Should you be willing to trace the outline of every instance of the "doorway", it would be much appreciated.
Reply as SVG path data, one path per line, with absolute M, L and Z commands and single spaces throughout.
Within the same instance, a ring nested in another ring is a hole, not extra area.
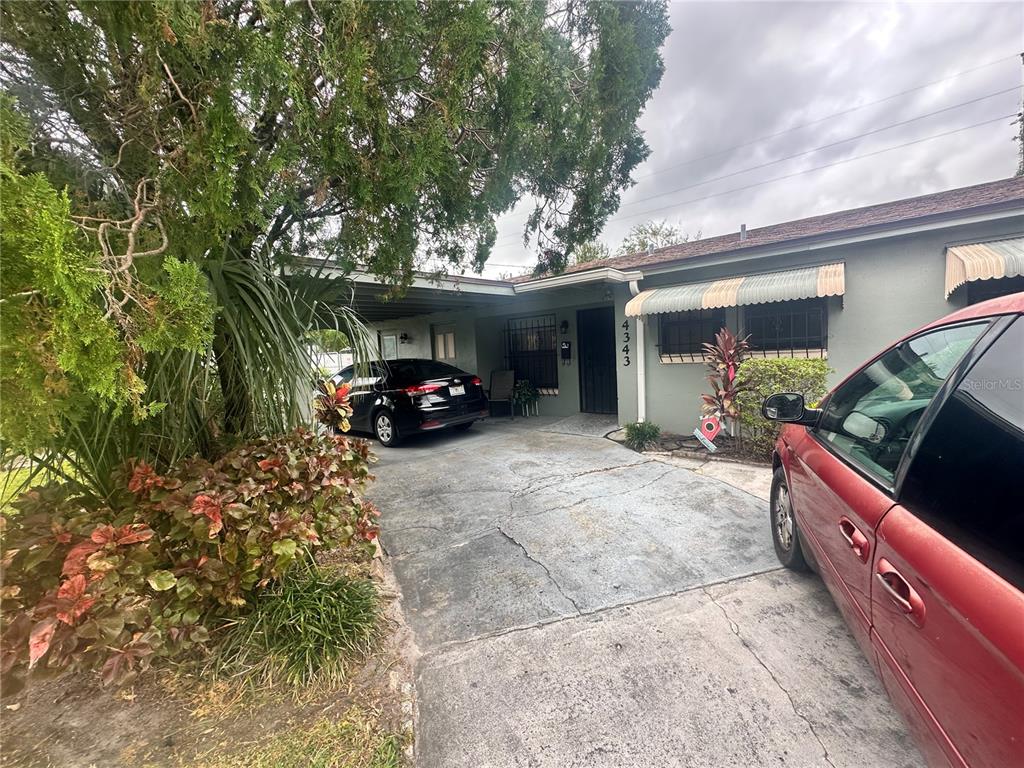
M 586 413 L 617 414 L 616 358 L 615 353 L 614 308 L 610 306 L 577 311 L 580 381 L 580 410 Z

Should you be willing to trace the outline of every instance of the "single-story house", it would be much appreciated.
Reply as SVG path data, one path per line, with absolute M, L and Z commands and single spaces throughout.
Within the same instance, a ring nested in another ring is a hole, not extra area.
M 1014 178 L 747 230 L 574 266 L 559 274 L 502 281 L 471 277 L 417 278 L 402 299 L 381 301 L 385 289 L 365 274 L 356 277 L 355 308 L 377 333 L 383 358 L 424 357 L 447 361 L 488 381 L 493 370 L 514 369 L 517 379 L 527 379 L 541 392 L 540 415 L 569 415 L 579 412 L 615 414 L 620 424 L 646 419 L 674 432 L 690 432 L 700 420 L 700 394 L 707 390 L 701 347 L 723 324 L 742 335 L 749 334 L 757 355 L 827 358 L 837 381 L 900 335 L 959 308 L 991 297 L 1024 290 L 1024 178 Z

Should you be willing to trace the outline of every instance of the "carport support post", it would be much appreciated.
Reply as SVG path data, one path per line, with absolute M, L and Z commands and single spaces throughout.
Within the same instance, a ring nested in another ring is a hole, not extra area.
M 636 332 L 636 348 L 637 392 L 637 422 L 643 422 L 646 418 L 646 407 L 645 366 L 645 315 L 637 315 Z M 639 292 L 638 281 L 629 281 L 629 288 L 632 296 L 636 296 Z

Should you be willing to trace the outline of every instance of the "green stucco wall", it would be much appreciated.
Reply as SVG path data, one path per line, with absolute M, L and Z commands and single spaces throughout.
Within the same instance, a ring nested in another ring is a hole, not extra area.
M 887 345 L 907 333 L 966 304 L 963 287 L 948 300 L 944 298 L 945 246 L 1024 233 L 1024 215 L 997 220 L 854 243 L 762 256 L 755 254 L 725 254 L 701 265 L 649 276 L 639 284 L 641 289 L 836 262 L 845 262 L 846 295 L 828 299 L 828 362 L 833 369 L 832 384 L 839 381 Z M 568 320 L 569 332 L 558 339 L 572 342 L 572 359 L 568 365 L 559 364 L 559 395 L 541 398 L 541 415 L 571 415 L 580 409 L 576 310 L 613 304 L 615 311 L 618 411 L 620 425 L 637 419 L 637 319 L 631 318 L 624 329 L 624 306 L 631 296 L 628 284 L 598 284 L 521 294 L 509 299 L 498 299 L 488 308 L 420 316 L 377 325 L 373 329 L 411 335 L 411 343 L 399 347 L 401 357 L 431 357 L 430 328 L 437 324 L 455 324 L 458 367 L 479 374 L 488 385 L 491 371 L 504 368 L 503 329 L 508 318 L 554 312 L 557 326 Z M 672 432 L 690 433 L 699 422 L 701 393 L 706 390 L 705 367 L 699 363 L 662 364 L 658 358 L 658 318 L 646 319 L 645 354 L 647 419 Z M 731 328 L 743 330 L 743 308 L 729 308 L 726 317 Z M 626 365 L 624 332 L 629 332 L 630 365 Z
M 695 282 L 740 274 L 782 270 L 788 268 L 838 262 L 845 262 L 846 295 L 828 299 L 828 360 L 833 372 L 830 383 L 837 383 L 886 346 L 906 334 L 965 305 L 965 291 L 962 287 L 947 300 L 944 295 L 945 253 L 946 245 L 1020 234 L 1024 229 L 1024 215 L 998 221 L 969 225 L 758 259 L 747 259 L 653 276 L 640 283 L 642 289 L 686 282 Z M 700 394 L 707 389 L 703 364 L 661 364 L 657 356 L 657 318 L 648 318 L 647 351 L 647 418 L 670 432 L 689 433 L 698 425 L 700 410 Z M 733 309 L 727 318 L 732 328 L 742 327 L 742 308 Z M 620 422 L 636 419 L 635 397 L 628 411 L 620 408 Z

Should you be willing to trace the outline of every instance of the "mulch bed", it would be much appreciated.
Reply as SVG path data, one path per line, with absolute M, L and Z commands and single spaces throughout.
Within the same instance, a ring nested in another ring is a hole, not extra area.
M 738 462 L 752 464 L 770 465 L 770 459 L 750 448 L 748 444 L 743 444 L 736 438 L 720 432 L 713 443 L 719 449 L 712 454 L 694 435 L 681 435 L 670 433 L 662 433 L 655 445 L 648 448 L 644 453 L 657 453 L 668 454 L 674 457 Z

